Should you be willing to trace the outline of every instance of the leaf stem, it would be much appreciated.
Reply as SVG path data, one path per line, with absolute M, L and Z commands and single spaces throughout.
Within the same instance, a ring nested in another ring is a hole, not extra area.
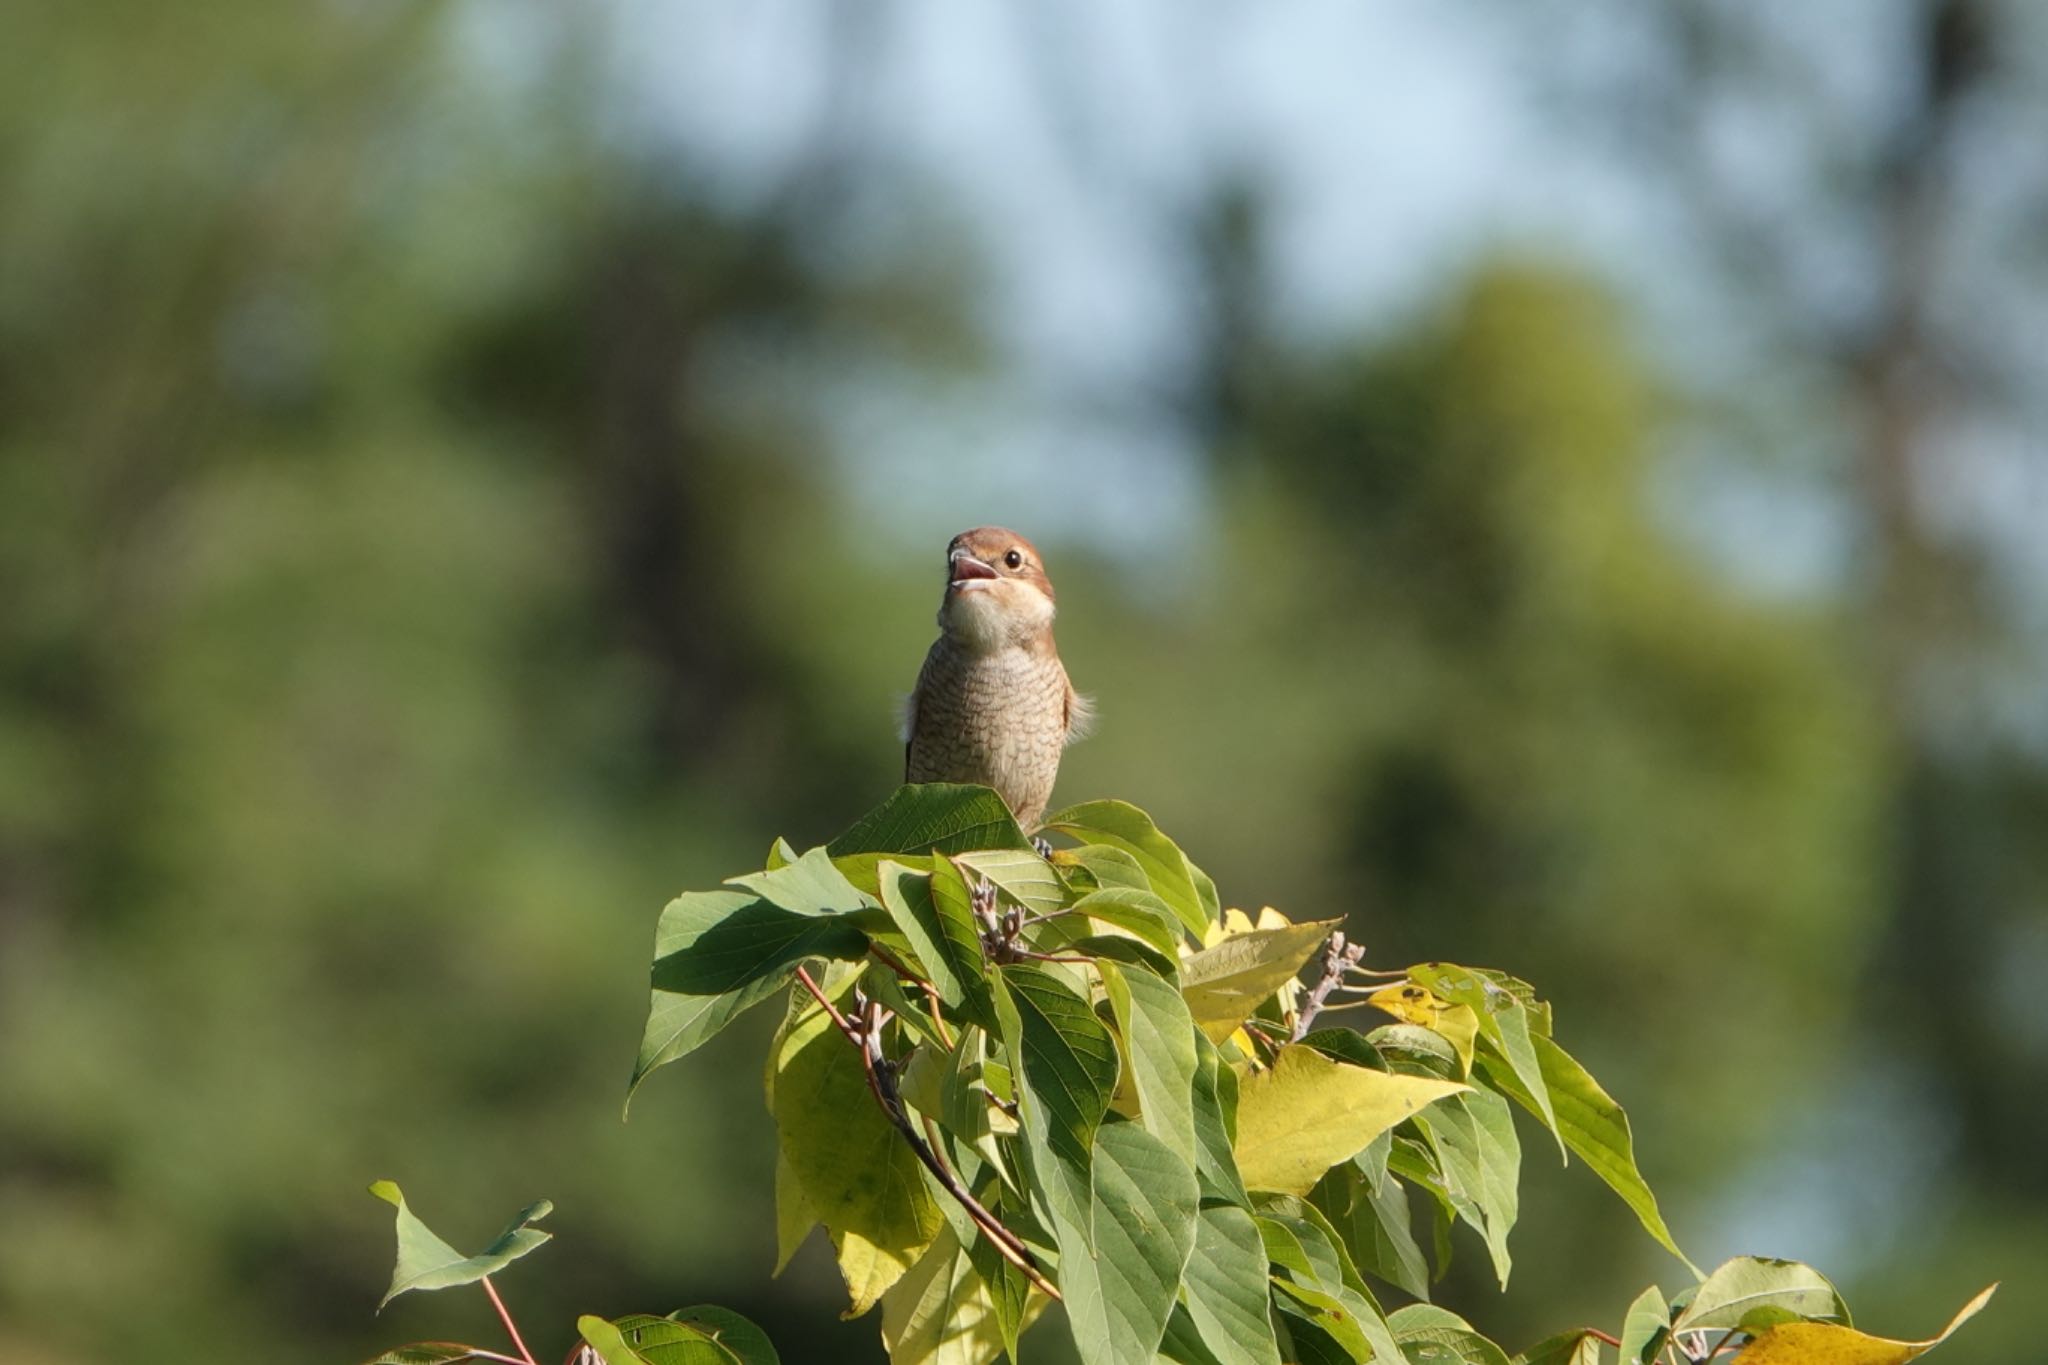
M 523 1340 L 514 1321 L 488 1275 L 481 1277 L 481 1283 L 525 1365 L 539 1365 Z
M 825 995 L 804 966 L 797 967 L 798 980 L 829 1015 L 842 1034 L 859 1050 L 868 1087 L 884 1114 L 947 1193 L 956 1200 L 1004 1258 L 1017 1266 L 1031 1283 L 1056 1301 L 1062 1297 L 1058 1289 L 1040 1272 L 1035 1259 L 1024 1243 L 972 1195 L 947 1163 L 919 1135 L 907 1116 L 894 1084 L 893 1067 L 881 1053 L 881 1027 L 886 1014 L 878 1002 L 870 1002 L 860 1024 L 849 1019 Z

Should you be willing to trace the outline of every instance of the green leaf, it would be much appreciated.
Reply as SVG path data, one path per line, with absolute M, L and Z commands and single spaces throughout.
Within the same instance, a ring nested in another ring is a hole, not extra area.
M 1984 1289 L 1960 1310 L 1938 1336 L 1927 1340 L 1908 1342 L 1874 1337 L 1840 1324 L 1790 1320 L 1756 1328 L 1754 1339 L 1745 1345 L 1735 1359 L 1735 1365 L 1903 1365 L 1944 1342 L 1957 1328 L 1983 1308 L 1997 1287 L 1996 1283 Z
M 1286 1272 L 1282 1284 L 1294 1294 L 1297 1304 L 1315 1310 L 1311 1321 L 1350 1352 L 1362 1342 L 1375 1359 L 1401 1359 L 1387 1321 L 1320 1211 L 1290 1196 L 1263 1199 L 1257 1221 L 1269 1258 Z
M 482 1359 L 479 1348 L 458 1343 L 438 1342 L 421 1342 L 393 1348 L 368 1361 L 363 1365 L 453 1365 L 458 1362 Z
M 626 1101 L 652 1071 L 700 1047 L 746 1009 L 782 989 L 799 960 L 812 956 L 855 958 L 865 950 L 865 937 L 843 917 L 797 915 L 743 891 L 686 892 L 665 906 L 657 928 L 649 1012 Z
M 935 857 L 930 875 L 920 874 L 888 860 L 877 870 L 882 902 L 892 921 L 911 945 L 943 1002 L 974 1022 L 990 1027 L 994 1022 L 979 931 L 974 923 L 968 890 L 959 873 L 944 857 Z
M 793 862 L 776 869 L 729 878 L 726 884 L 752 891 L 758 897 L 782 909 L 804 916 L 850 913 L 870 906 L 874 903 L 847 879 L 824 848 L 813 848 Z
M 1360 1268 L 1399 1288 L 1418 1300 L 1429 1299 L 1429 1268 L 1422 1251 L 1413 1234 L 1411 1209 L 1406 1189 L 1399 1180 L 1373 1177 L 1351 1164 L 1334 1167 L 1325 1183 L 1335 1182 L 1349 1195 L 1344 1211 L 1350 1234 L 1347 1240 Z
M 864 853 L 909 854 L 933 851 L 951 854 L 993 848 L 1026 849 L 1030 846 L 1002 798 L 988 787 L 939 783 L 902 785 L 884 803 L 826 846 L 832 858 Z
M 695 1328 L 641 1314 L 615 1323 L 593 1315 L 584 1315 L 577 1319 L 578 1333 L 607 1365 L 738 1365 L 740 1358 Z
M 1182 1297 L 1192 1327 L 1214 1357 L 1242 1365 L 1279 1365 L 1279 1353 L 1270 1316 L 1270 1294 L 1266 1274 L 1267 1259 L 1259 1227 L 1249 1212 L 1232 1204 L 1214 1203 L 1201 1206 L 1197 1216 L 1194 1246 L 1184 1274 Z
M 1741 1326 L 1746 1315 L 1763 1308 L 1782 1310 L 1803 1319 L 1829 1318 L 1848 1323 L 1849 1311 L 1832 1284 L 1819 1272 L 1797 1261 L 1738 1256 L 1724 1263 L 1704 1279 L 1672 1325 L 1673 1334 L 1702 1330 L 1725 1330 Z
M 1647 1232 L 1698 1276 L 1699 1272 L 1679 1248 L 1663 1220 L 1655 1198 L 1636 1167 L 1629 1124 L 1625 1112 L 1574 1059 L 1548 1037 L 1537 1036 L 1533 1042 L 1543 1081 L 1555 1106 L 1556 1130 L 1562 1139 L 1635 1212 Z M 1512 1070 L 1487 1057 L 1479 1064 L 1490 1085 L 1537 1113 L 1533 1098 Z
M 772 871 L 787 866 L 797 860 L 798 854 L 785 838 L 778 836 L 772 845 L 764 864 L 765 870 Z
M 1513 1357 L 1510 1365 L 1602 1365 L 1601 1339 L 1588 1329 L 1575 1329 L 1550 1337 Z
M 1236 1131 L 1237 1087 L 1235 1072 L 1223 1063 L 1214 1045 L 1199 1034 L 1196 1041 L 1197 1067 L 1192 1086 L 1194 1128 L 1197 1142 L 1196 1169 L 1204 1200 L 1222 1200 L 1249 1208 L 1249 1197 L 1235 1163 L 1234 1147 Z
M 987 849 L 953 855 L 952 860 L 968 878 L 984 877 L 1012 899 L 1033 913 L 1049 913 L 1062 907 L 1068 899 L 1067 888 L 1051 865 L 1033 849 Z
M 1379 1049 L 1363 1035 L 1351 1029 L 1342 1027 L 1326 1027 L 1311 1031 L 1296 1041 L 1334 1060 L 1375 1070 L 1385 1071 L 1391 1069 Z
M 1075 848 L 1055 850 L 1052 856 L 1053 867 L 1069 869 L 1069 881 L 1083 890 L 1123 888 L 1152 892 L 1151 882 L 1135 857 L 1121 849 L 1105 844 L 1083 844 Z
M 1379 1072 L 1332 1061 L 1314 1050 L 1295 1044 L 1281 1048 L 1269 1069 L 1249 1075 L 1240 1081 L 1235 1154 L 1237 1166 L 1247 1188 L 1305 1195 L 1331 1166 L 1351 1158 L 1382 1132 L 1407 1119 L 1437 1099 L 1470 1089 L 1459 1083 Z
M 1620 1359 L 1623 1365 L 1646 1365 L 1663 1346 L 1669 1335 L 1670 1321 L 1664 1296 L 1660 1288 L 1652 1286 L 1642 1292 L 1632 1303 L 1627 1311 L 1620 1337 Z
M 1290 981 L 1341 921 L 1329 920 L 1247 932 L 1231 936 L 1182 960 L 1180 976 L 1183 990 L 1197 1024 L 1213 1042 L 1222 1043 L 1266 1000 Z
M 1116 1041 L 1093 1010 L 1055 975 L 1029 964 L 1015 964 L 998 972 L 1005 989 L 997 994 L 997 1013 L 1004 1021 L 1004 1045 L 1022 1069 L 1017 1101 L 1034 1177 L 1057 1217 L 1084 1229 L 1087 1224 L 1087 1188 L 1096 1132 L 1116 1090 Z
M 1131 1080 L 1138 1102 L 1141 1123 L 1193 1169 L 1197 1157 L 1192 1091 L 1196 1068 L 1196 1031 L 1182 996 L 1173 985 L 1145 970 L 1126 971 L 1106 961 L 1098 965 L 1128 1063 Z
M 1453 1080 L 1466 1079 L 1466 1073 L 1453 1044 L 1431 1029 L 1409 1023 L 1396 1023 L 1375 1028 L 1368 1036 L 1368 1041 L 1381 1057 L 1386 1069 L 1405 1074 L 1429 1076 Z
M 1507 1355 L 1501 1348 L 1477 1332 L 1459 1316 L 1434 1305 L 1415 1303 L 1397 1311 L 1388 1318 L 1395 1337 L 1412 1360 L 1430 1365 L 1510 1365 Z
M 1131 855 L 1145 873 L 1151 887 L 1198 941 L 1217 917 L 1213 884 L 1206 884 L 1182 851 L 1156 827 L 1148 814 L 1124 801 L 1102 800 L 1069 807 L 1045 819 L 1044 827 L 1070 836 L 1085 844 L 1109 845 Z
M 669 1320 L 692 1328 L 712 1338 L 722 1347 L 737 1357 L 741 1365 L 780 1365 L 780 1358 L 764 1330 L 745 1316 L 719 1305 L 703 1304 L 677 1310 L 666 1315 Z
M 467 1258 L 436 1236 L 409 1209 L 398 1185 L 386 1179 L 370 1185 L 370 1192 L 396 1208 L 397 1255 L 391 1284 L 378 1306 L 380 1310 L 400 1294 L 415 1290 L 434 1290 L 474 1283 L 549 1241 L 550 1234 L 529 1226 L 552 1212 L 552 1202 L 543 1199 L 525 1207 L 485 1250 Z
M 1161 954 L 1168 966 L 1169 975 L 1178 973 L 1181 933 L 1171 912 L 1157 896 L 1149 892 L 1126 888 L 1111 888 L 1090 893 L 1073 902 L 1071 910 L 1129 933 Z
M 1508 1102 L 1490 1091 L 1477 1090 L 1449 1098 L 1417 1116 L 1417 1121 L 1436 1152 L 1446 1191 L 1459 1216 L 1484 1238 L 1499 1282 L 1505 1290 L 1511 1264 L 1506 1242 L 1517 1217 L 1520 1150 Z
M 883 1296 L 881 1335 L 892 1365 L 986 1365 L 1004 1352 L 1005 1345 L 994 1301 L 970 1257 L 950 1228 L 946 1228 L 902 1278 Z
M 1374 1346 L 1357 1314 L 1337 1295 L 1319 1287 L 1284 1277 L 1276 1277 L 1271 1281 L 1278 1293 L 1275 1302 L 1284 1313 L 1297 1317 L 1337 1345 L 1347 1359 L 1356 1362 L 1381 1361 L 1389 1357 Z M 1401 1359 L 1396 1345 L 1391 1358 Z
M 780 1136 L 781 1152 L 812 1216 L 833 1236 L 856 1316 L 865 1310 L 914 1262 L 944 1222 L 916 1155 L 874 1101 L 858 1051 L 843 1038 L 823 1009 L 809 1002 L 787 1024 L 773 1058 L 771 1107 Z M 851 977 L 836 986 L 838 993 L 852 989 Z
M 1476 1017 L 1481 1037 L 1493 1047 L 1499 1057 L 1507 1063 L 1533 1103 L 1533 1111 L 1556 1134 L 1558 1123 L 1539 1059 L 1526 1005 L 1515 993 L 1486 975 L 1449 963 L 1432 963 L 1408 969 L 1410 978 L 1446 1000 L 1469 1007 Z M 1567 1145 L 1558 1132 L 1560 1155 Z
M 1195 1241 L 1198 1192 L 1193 1170 L 1154 1136 L 1131 1122 L 1106 1122 L 1095 1133 L 1088 1227 L 1069 1226 L 1055 1210 L 1054 1229 L 1060 1252 L 1060 1287 L 1082 1365 L 1108 1365 L 1151 1360 L 1162 1339 Z

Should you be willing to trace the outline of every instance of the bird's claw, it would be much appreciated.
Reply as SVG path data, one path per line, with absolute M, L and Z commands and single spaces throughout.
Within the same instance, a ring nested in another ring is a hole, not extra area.
M 1044 835 L 1034 835 L 1031 840 L 1031 846 L 1040 857 L 1049 861 L 1053 853 L 1053 847 Z

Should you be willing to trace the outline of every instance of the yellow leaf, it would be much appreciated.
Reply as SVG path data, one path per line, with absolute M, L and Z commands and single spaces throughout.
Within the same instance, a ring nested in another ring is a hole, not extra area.
M 838 1032 L 825 1012 L 814 1005 L 788 1020 L 775 1052 L 772 1106 L 780 1137 L 780 1154 L 805 1207 L 786 1211 L 790 1223 L 806 1215 L 824 1224 L 834 1243 L 856 1315 L 865 1311 L 916 1260 L 944 1222 L 915 1154 L 872 1099 L 858 1052 Z
M 1186 957 L 1181 964 L 1181 986 L 1192 1017 L 1212 1043 L 1222 1044 L 1265 1001 L 1294 984 L 1295 975 L 1339 922 L 1334 920 L 1253 930 L 1229 936 Z
M 1874 1337 L 1844 1326 L 1818 1322 L 1789 1322 L 1765 1328 L 1735 1356 L 1735 1365 L 1902 1365 L 1941 1343 L 1986 1304 L 1998 1286 L 1993 1283 L 1963 1307 L 1937 1337 L 1914 1343 Z
M 1449 1002 L 1420 986 L 1409 983 L 1394 983 L 1368 997 L 1368 1003 L 1403 1021 L 1430 1029 L 1450 1043 L 1457 1054 L 1461 1075 L 1469 1075 L 1478 1025 L 1477 1014 L 1468 1006 Z
M 777 1258 L 773 1274 L 778 1277 L 818 1221 L 786 1157 L 778 1150 L 775 1181 L 777 1240 Z
M 1332 1060 L 1310 1047 L 1283 1046 L 1270 1069 L 1240 1078 L 1235 1153 L 1241 1176 L 1249 1189 L 1306 1195 L 1328 1168 L 1357 1154 L 1377 1136 L 1436 1100 L 1472 1088 L 1460 1083 L 1376 1071 Z
M 995 1308 L 987 1286 L 973 1270 L 968 1254 L 948 1227 L 883 1297 L 881 1334 L 892 1365 L 989 1365 L 1001 1356 L 1004 1348 Z M 1031 1293 L 1023 1312 L 1019 1330 L 1033 1322 L 1049 1301 L 1043 1295 Z
M 849 1293 L 849 1307 L 840 1314 L 843 1319 L 857 1318 L 869 1311 L 905 1274 L 923 1249 L 905 1255 L 879 1246 L 856 1232 L 833 1232 L 833 1241 L 840 1271 Z

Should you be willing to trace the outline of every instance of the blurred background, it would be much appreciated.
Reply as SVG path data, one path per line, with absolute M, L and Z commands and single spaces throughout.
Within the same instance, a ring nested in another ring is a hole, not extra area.
M 880 1359 L 874 1319 L 851 1324 L 820 1245 L 772 1282 L 771 1143 L 757 1084 L 763 1016 L 654 1082 L 621 1126 L 655 915 L 672 893 L 757 865 L 774 835 L 820 843 L 888 793 L 901 771 L 892 713 L 931 636 L 947 536 L 995 520 L 1037 539 L 1061 588 L 1063 652 L 1102 720 L 1062 773 L 1061 800 L 1117 795 L 1149 808 L 1242 906 L 1349 919 L 1381 967 L 1436 956 L 1511 968 L 1555 1000 L 1561 1036 L 1632 1110 L 1642 1164 L 1693 1256 L 1795 1255 L 1834 1273 L 1872 1331 L 1923 1337 L 1990 1279 L 2008 1290 L 1943 1358 L 2005 1362 L 2039 1356 L 2048 1247 L 2048 171 L 2048 10 L 2016 0 L 1596 3 L 863 3 L 85 4 L 14 0 L 0 23 L 0 1361 L 313 1362 L 360 1360 L 399 1340 L 494 1333 L 481 1295 L 414 1295 L 372 1318 L 390 1266 L 390 1213 L 363 1186 L 391 1176 L 451 1241 L 479 1246 L 526 1200 L 551 1196 L 558 1243 L 500 1278 L 538 1351 L 561 1354 L 573 1315 L 724 1301 L 769 1323 L 788 1361 Z M 1619 1314 L 1642 1284 L 1682 1278 L 1596 1180 L 1531 1143 L 1509 1295 L 1466 1240 L 1445 1298 L 1510 1345 Z

